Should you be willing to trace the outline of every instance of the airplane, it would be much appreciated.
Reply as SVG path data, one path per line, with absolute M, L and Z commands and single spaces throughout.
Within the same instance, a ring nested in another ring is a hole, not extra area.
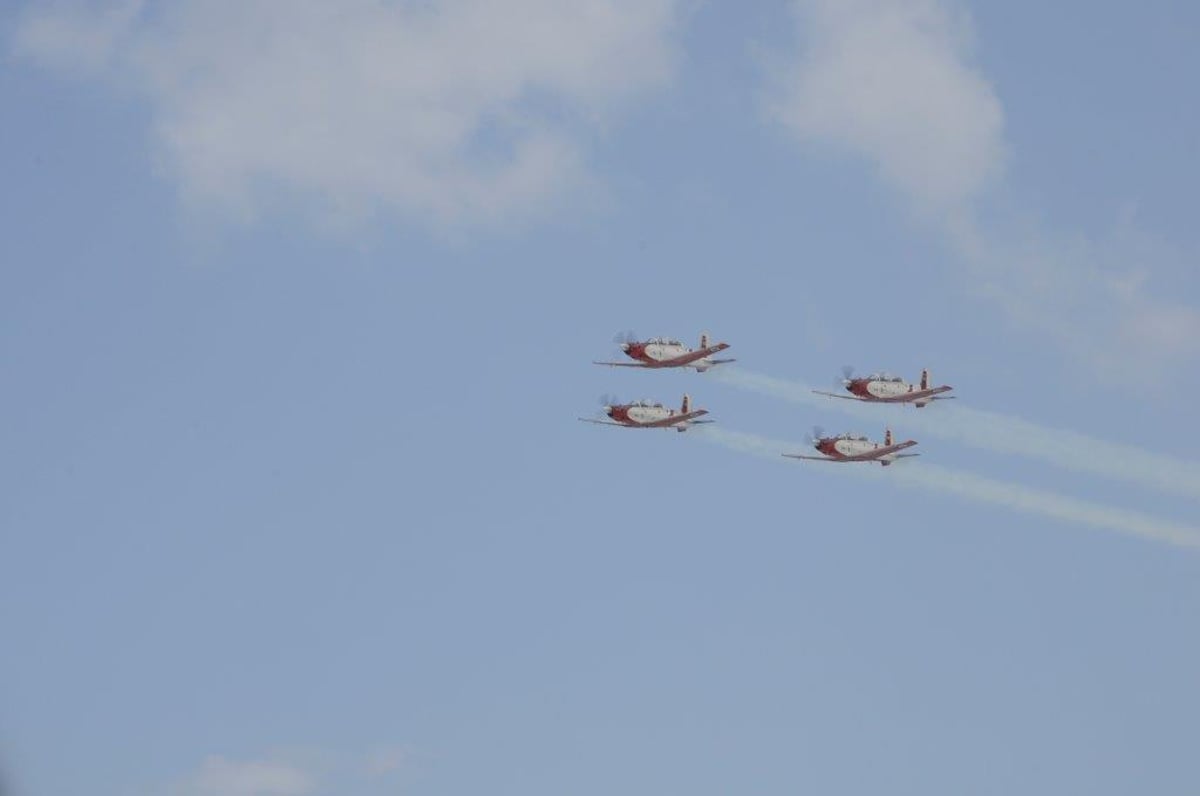
M 898 459 L 915 457 L 921 454 L 903 454 L 898 452 L 918 444 L 913 439 L 895 444 L 890 428 L 886 430 L 884 442 L 880 444 L 858 434 L 843 434 L 832 437 L 825 437 L 819 428 L 814 428 L 810 441 L 813 446 L 822 456 L 812 456 L 785 453 L 780 455 L 790 458 L 809 460 L 835 462 L 877 462 L 886 467 Z
M 951 399 L 955 397 L 940 395 L 953 389 L 950 385 L 932 387 L 928 369 L 922 370 L 919 385 L 913 385 L 900 378 L 884 373 L 877 373 L 864 377 L 854 377 L 852 368 L 846 366 L 843 370 L 842 384 L 851 395 L 845 395 L 817 390 L 812 391 L 817 394 L 842 399 L 881 403 L 898 403 L 911 404 L 918 408 L 922 408 L 932 401 Z
M 661 337 L 651 338 L 644 341 L 635 340 L 631 333 L 615 339 L 624 353 L 635 361 L 627 362 L 593 361 L 594 364 L 618 367 L 665 368 L 690 367 L 702 373 L 714 366 L 735 361 L 734 359 L 713 359 L 712 355 L 728 348 L 728 344 L 723 342 L 711 344 L 708 333 L 701 333 L 698 349 L 693 349 L 676 339 Z
M 684 394 L 680 410 L 669 408 L 660 403 L 645 401 L 637 401 L 629 403 L 617 403 L 615 399 L 607 398 L 603 399 L 603 412 L 610 420 L 579 418 L 583 422 L 632 428 L 672 428 L 681 433 L 692 425 L 710 423 L 715 421 L 697 419 L 708 414 L 708 410 L 692 408 L 690 396 Z

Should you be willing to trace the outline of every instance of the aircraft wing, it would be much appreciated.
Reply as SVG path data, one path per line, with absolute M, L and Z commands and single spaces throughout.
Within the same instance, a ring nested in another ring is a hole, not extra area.
M 789 458 L 818 461 L 835 462 L 846 461 L 825 456 L 813 456 L 797 454 L 791 454 L 785 453 L 780 455 Z
M 585 422 L 602 425 L 619 426 L 624 427 L 625 424 L 615 422 L 589 418 L 578 418 L 581 422 Z
M 679 367 L 689 365 L 704 359 L 729 347 L 727 343 L 720 343 L 711 346 L 693 351 L 671 359 L 667 359 L 656 363 L 655 367 Z M 735 360 L 729 359 L 722 362 Z M 714 364 L 719 364 L 719 362 L 714 362 Z
M 884 447 L 878 448 L 866 454 L 847 458 L 846 461 L 873 461 L 897 452 L 917 445 L 916 440 L 909 440 Z M 911 456 L 916 454 L 908 454 Z
M 901 450 L 909 448 L 918 444 L 915 440 L 908 440 L 903 442 L 884 447 L 880 447 L 862 454 L 835 459 L 829 458 L 828 460 L 843 462 L 871 462 L 881 460 Z M 909 454 L 906 456 L 914 456 L 920 454 Z
M 856 396 L 840 394 L 815 390 L 811 391 L 816 394 L 835 398 L 858 401 L 864 400 Z
M 617 362 L 593 361 L 593 364 L 620 367 L 646 368 L 648 365 L 642 363 L 626 362 Z
M 666 428 L 678 426 L 681 424 L 693 424 L 699 422 L 713 422 L 711 421 L 699 421 L 695 419 L 710 413 L 705 409 L 699 409 L 685 414 L 675 414 L 658 421 L 641 424 L 641 427 L 654 428 Z
M 900 397 L 900 401 L 905 403 L 918 402 L 927 402 L 935 400 L 943 400 L 956 398 L 956 396 L 942 396 L 941 394 L 954 389 L 948 385 L 944 385 L 939 387 L 907 393 Z

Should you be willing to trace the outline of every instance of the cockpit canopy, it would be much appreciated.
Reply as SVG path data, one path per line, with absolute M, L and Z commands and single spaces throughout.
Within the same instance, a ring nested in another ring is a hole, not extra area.
M 630 406 L 654 408 L 663 408 L 663 404 L 660 402 L 656 402 L 646 399 L 641 399 L 631 403 Z
M 886 372 L 877 372 L 869 376 L 868 379 L 872 381 L 897 382 L 903 382 L 902 378 Z
M 853 432 L 848 432 L 839 435 L 835 438 L 840 440 L 861 441 L 868 441 L 868 437 L 862 434 Z
M 683 344 L 680 341 L 673 338 L 665 337 L 655 337 L 647 341 L 648 344 L 670 345 L 679 346 Z

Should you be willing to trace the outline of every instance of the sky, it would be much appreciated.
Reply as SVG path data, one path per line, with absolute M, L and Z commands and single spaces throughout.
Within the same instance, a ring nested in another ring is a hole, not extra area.
M 1200 361 L 1200 239 L 1193 216 L 1200 120 L 1194 97 L 1200 10 L 1183 3 L 802 0 L 748 5 L 684 0 L 230 1 L 32 0 L 0 10 L 0 372 L 0 631 L 0 787 L 6 795 L 221 796 L 687 793 L 931 794 L 1194 793 L 1200 784 L 1194 739 L 1200 731 L 1200 461 L 1190 432 Z M 706 374 L 598 368 L 623 330 L 694 340 L 709 330 L 739 361 Z M 953 384 L 958 399 L 919 410 L 819 399 L 846 365 Z M 788 460 L 812 427 L 917 438 L 922 456 L 886 469 Z M 584 425 L 604 393 L 676 404 L 686 392 L 718 422 L 683 434 Z

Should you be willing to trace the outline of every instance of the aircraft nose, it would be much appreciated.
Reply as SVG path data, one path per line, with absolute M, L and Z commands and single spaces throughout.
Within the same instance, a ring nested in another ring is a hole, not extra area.
M 623 352 L 628 352 L 630 348 L 631 347 L 629 343 L 622 343 L 621 342 L 620 347 Z

